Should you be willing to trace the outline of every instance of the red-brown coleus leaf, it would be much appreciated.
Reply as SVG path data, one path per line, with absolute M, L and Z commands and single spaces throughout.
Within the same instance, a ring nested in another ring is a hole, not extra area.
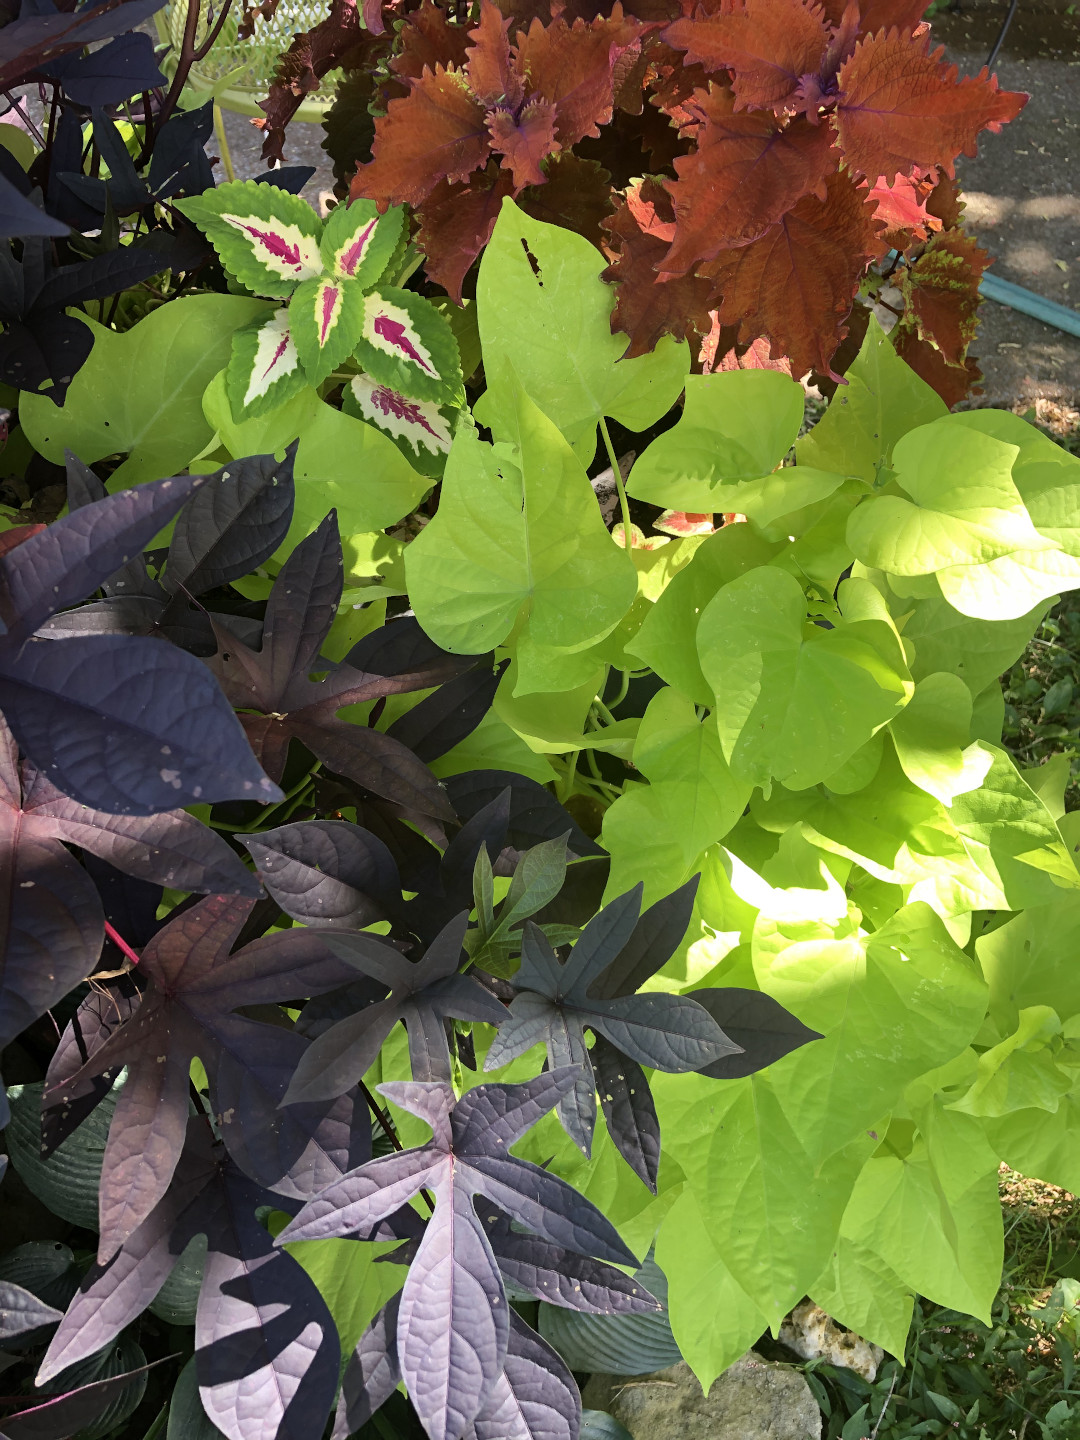
M 558 1177 L 510 1154 L 510 1146 L 575 1084 L 578 1071 L 571 1067 L 548 1072 L 522 1085 L 489 1084 L 476 1087 L 458 1101 L 447 1083 L 397 1082 L 378 1087 L 394 1103 L 427 1122 L 434 1132 L 427 1145 L 374 1160 L 329 1186 L 278 1236 L 277 1243 L 366 1233 L 424 1187 L 436 1200 L 400 1297 L 396 1329 L 396 1357 L 411 1400 L 431 1440 L 455 1440 L 468 1432 L 500 1378 L 508 1352 L 509 1310 L 496 1258 L 473 1201 L 480 1194 L 535 1234 L 575 1252 L 620 1265 L 635 1263 L 610 1222 L 589 1202 Z
M 601 278 L 619 287 L 611 322 L 613 331 L 621 331 L 632 337 L 625 357 L 648 354 L 666 333 L 683 340 L 708 333 L 711 321 L 710 312 L 711 281 L 687 274 L 672 278 L 666 283 L 658 283 L 657 268 L 667 253 L 676 228 L 671 197 L 659 179 L 648 177 L 627 189 L 625 201 L 603 227 L 612 238 L 613 261 Z
M 546 27 L 535 19 L 524 36 L 519 34 L 515 52 L 516 67 L 525 78 L 527 97 L 540 97 L 556 106 L 555 137 L 564 149 L 586 137 L 599 135 L 599 126 L 611 120 L 613 105 L 613 71 L 616 58 L 636 41 L 643 29 L 639 22 L 623 15 L 622 5 L 617 1 L 608 17 L 599 16 L 590 23 L 578 19 L 571 26 L 561 16 Z
M 529 187 L 516 199 L 519 207 L 534 218 L 572 230 L 600 247 L 602 240 L 602 223 L 613 211 L 611 178 L 607 170 L 594 160 L 582 158 L 572 151 L 563 151 L 545 160 L 546 184 Z
M 693 17 L 685 16 L 663 30 L 662 37 L 672 47 L 685 51 L 688 63 L 701 63 L 708 71 L 730 70 L 737 108 L 772 108 L 781 110 L 794 102 L 803 76 L 820 74 L 829 51 L 830 31 L 820 6 L 800 0 L 730 0 L 710 14 L 700 5 Z
M 485 107 L 503 106 L 516 110 L 525 96 L 524 79 L 519 69 L 514 65 L 508 31 L 512 22 L 496 4 L 481 3 L 477 25 L 467 32 L 472 43 L 468 48 L 467 70 L 471 91 Z
M 695 100 L 701 119 L 694 153 L 673 161 L 678 179 L 667 183 L 673 199 L 676 224 L 671 248 L 658 268 L 665 273 L 683 276 L 728 248 L 744 245 L 760 237 L 807 193 L 824 199 L 826 174 L 835 168 L 837 157 L 828 127 L 800 118 L 780 122 L 771 112 L 736 113 L 730 91 L 713 85 L 708 92 L 697 92 Z
M 886 227 L 882 236 L 883 243 L 894 249 L 904 251 L 915 241 L 926 241 L 932 232 L 942 229 L 942 220 L 928 211 L 927 202 L 934 189 L 934 182 L 931 178 L 909 177 L 898 175 L 889 186 L 881 179 L 868 191 L 876 206 L 875 218 Z
M 537 18 L 511 49 L 507 34 L 508 23 L 492 0 L 481 0 L 479 24 L 469 32 L 470 44 L 465 70 L 438 65 L 407 76 L 409 95 L 389 101 L 386 115 L 377 121 L 372 164 L 360 168 L 351 193 L 387 202 L 391 200 L 419 204 L 441 181 L 464 181 L 485 162 L 489 147 L 503 156 L 517 187 L 545 182 L 541 160 L 589 135 L 599 135 L 599 126 L 612 118 L 614 62 L 618 55 L 635 41 L 642 27 L 637 21 L 625 19 L 617 3 L 610 18 L 599 17 L 588 24 L 579 19 L 571 26 L 561 17 L 545 27 Z M 407 68 L 413 71 L 420 57 L 410 57 Z
M 919 339 L 934 344 L 948 365 L 963 366 L 969 345 L 977 331 L 977 312 L 980 301 L 979 283 L 990 258 L 971 235 L 958 229 L 943 232 L 935 237 L 916 261 L 903 270 L 900 283 L 905 302 L 904 324 L 913 326 Z
M 382 206 L 404 203 L 420 205 L 442 181 L 463 181 L 485 164 L 490 150 L 485 108 L 471 93 L 464 71 L 439 66 L 433 71 L 426 68 L 420 77 L 411 80 L 408 95 L 390 100 L 386 114 L 376 120 L 372 162 L 360 166 L 350 188 L 351 198 L 372 198 Z
M 420 227 L 416 238 L 425 255 L 427 277 L 445 289 L 456 304 L 461 302 L 464 277 L 491 236 L 504 197 L 513 194 L 514 187 L 511 174 L 490 161 L 483 171 L 472 174 L 466 183 L 439 182 L 416 211 Z
M 913 38 L 895 30 L 862 39 L 837 74 L 838 96 L 834 122 L 847 167 L 854 174 L 876 182 L 879 175 L 887 185 L 897 175 L 937 168 L 952 177 L 956 158 L 961 152 L 975 156 L 977 135 L 985 128 L 995 132 L 1018 115 L 1029 97 L 1022 93 L 1002 91 L 985 68 L 977 76 L 958 79 L 958 67 L 942 62 L 943 46 L 931 52 L 929 34 Z
M 453 819 L 444 791 L 430 771 L 401 741 L 374 728 L 340 719 L 337 713 L 342 707 L 440 685 L 476 667 L 476 657 L 452 656 L 427 640 L 414 622 L 401 620 L 370 636 L 337 665 L 320 658 L 320 648 L 334 620 L 343 587 L 342 553 L 335 511 L 298 546 L 276 577 L 265 611 L 261 648 L 256 651 L 219 626 L 217 655 L 209 662 L 230 702 L 243 712 L 240 718 L 254 751 L 276 776 L 282 773 L 291 739 L 298 739 L 335 773 L 345 775 L 374 794 L 422 815 Z M 318 681 L 310 677 L 315 672 L 328 672 Z
M 291 1073 L 308 1043 L 296 1032 L 235 1014 L 237 1008 L 320 994 L 350 982 L 356 970 L 330 953 L 316 930 L 293 929 L 259 939 L 230 954 L 255 902 L 243 897 L 212 896 L 184 912 L 156 934 L 142 952 L 137 975 L 147 983 L 139 1007 L 99 1045 L 80 1068 L 46 1091 L 42 1103 L 52 1109 L 83 1093 L 94 1077 L 124 1064 L 128 1067 L 106 1144 L 99 1196 L 100 1233 L 99 1262 L 105 1264 L 137 1230 L 166 1192 L 184 1145 L 191 1060 L 198 1055 L 207 1071 L 212 1105 L 227 1145 L 261 1182 L 295 1195 L 310 1193 L 333 1177 L 322 1158 L 329 1147 L 319 1133 L 333 1106 L 278 1109 Z
M 940 350 L 928 341 L 921 339 L 913 328 L 901 324 L 892 338 L 898 354 L 918 375 L 930 385 L 951 409 L 967 398 L 972 391 L 979 393 L 977 388 L 983 375 L 975 359 L 967 356 L 961 365 L 949 364 Z
M 492 150 L 503 157 L 502 166 L 510 169 L 515 187 L 544 184 L 546 178 L 540 162 L 559 148 L 555 138 L 556 106 L 541 99 L 527 102 L 516 117 L 513 111 L 500 107 L 489 112 L 487 122 Z
M 860 30 L 867 34 L 875 34 L 882 30 L 896 29 L 903 33 L 909 33 L 919 25 L 927 8 L 926 0 L 860 0 Z M 832 5 L 843 9 L 845 0 L 831 0 Z
M 467 63 L 469 31 L 467 26 L 453 22 L 444 8 L 430 0 L 422 0 L 421 5 L 407 16 L 399 32 L 390 66 L 391 71 L 405 81 L 422 76 L 425 68 L 434 71 L 437 67 L 463 69 Z
M 390 38 L 363 26 L 355 0 L 331 0 L 329 14 L 311 29 L 295 35 L 288 49 L 281 57 L 266 99 L 258 103 L 266 114 L 265 120 L 255 122 L 263 132 L 262 158 L 270 162 L 282 160 L 286 128 L 307 95 L 316 90 L 324 77 L 348 57 L 353 68 L 373 69 L 390 50 Z
M 738 325 L 741 343 L 767 336 L 774 354 L 791 360 L 793 375 L 800 376 L 813 368 L 832 375 L 831 360 L 844 333 L 844 325 L 866 265 L 882 251 L 867 191 L 858 189 L 843 171 L 828 180 L 826 201 L 807 195 L 762 238 L 743 248 L 726 251 L 707 267 L 722 298 L 718 309 L 720 324 Z

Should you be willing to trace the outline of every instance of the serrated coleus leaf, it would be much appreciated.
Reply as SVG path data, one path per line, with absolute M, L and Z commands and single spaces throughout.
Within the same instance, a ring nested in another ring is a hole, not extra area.
M 362 288 L 334 275 L 321 275 L 301 284 L 291 297 L 288 309 L 288 324 L 299 361 L 310 385 L 318 386 L 355 350 L 365 328 L 366 302 Z
M 372 654 L 372 644 L 354 648 L 339 665 L 320 658 L 320 648 L 335 619 L 343 587 L 343 559 L 335 512 L 331 513 L 315 532 L 297 546 L 276 577 L 265 611 L 261 648 L 255 651 L 222 627 L 218 627 L 218 654 L 209 662 L 230 702 L 242 711 L 241 722 L 256 754 L 271 775 L 281 776 L 291 739 L 297 738 L 332 771 L 344 775 L 374 794 L 425 816 L 453 818 L 445 794 L 428 768 L 397 739 L 370 726 L 352 724 L 337 716 L 342 707 L 439 685 L 474 667 L 474 657 L 454 657 L 425 641 L 417 648 L 418 626 L 406 620 L 387 627 L 381 655 Z M 414 668 L 397 668 L 396 650 Z M 311 679 L 313 672 L 328 672 L 319 680 Z
M 448 923 L 417 962 L 406 958 L 393 946 L 373 935 L 322 932 L 328 950 L 387 987 L 390 996 L 343 1020 L 315 1039 L 297 1067 L 286 1095 L 286 1103 L 325 1100 L 342 1094 L 361 1079 L 374 1063 L 388 1034 L 399 1021 L 405 1024 L 408 1035 L 411 1070 L 415 1081 L 450 1080 L 451 1065 L 445 1027 L 448 1017 L 499 1025 L 508 1016 L 505 1007 L 473 976 L 459 974 L 468 915 L 467 911 Z
M 496 155 L 516 188 L 547 183 L 547 173 L 540 163 L 590 136 L 613 115 L 615 62 L 640 36 L 643 26 L 615 4 L 610 15 L 570 23 L 560 15 L 545 26 L 538 17 L 510 43 L 511 22 L 491 0 L 481 0 L 477 25 L 467 33 L 470 43 L 461 54 L 460 36 L 455 44 L 436 43 L 397 68 L 408 93 L 390 100 L 385 115 L 376 118 L 371 162 L 360 165 L 351 193 L 383 203 L 422 205 L 443 182 L 464 182 Z
M 1002 91 L 984 68 L 979 75 L 958 78 L 957 66 L 943 63 L 944 46 L 932 51 L 929 33 L 915 39 L 894 30 L 864 37 L 837 73 L 836 134 L 851 173 L 863 176 L 873 185 L 880 177 L 889 184 L 896 175 L 938 169 L 952 177 L 956 157 L 961 153 L 975 155 L 977 135 L 985 129 L 995 132 L 1018 115 L 1029 97 L 1021 93 Z
M 321 1430 L 336 1388 L 340 1350 L 335 1324 L 314 1283 L 292 1257 L 277 1248 L 255 1214 L 258 1207 L 282 1202 L 243 1174 L 210 1138 L 203 1117 L 189 1121 L 185 1150 L 167 1192 L 108 1265 L 92 1265 L 56 1332 L 37 1377 L 39 1385 L 108 1343 L 152 1302 L 193 1237 L 206 1236 L 207 1253 L 197 1305 L 195 1330 L 196 1368 L 203 1408 L 216 1426 L 233 1440 L 300 1440 Z
M 447 320 L 420 296 L 410 291 L 383 285 L 364 296 L 362 325 L 356 347 L 356 356 L 373 378 L 382 384 L 416 398 L 453 403 L 459 399 L 462 386 L 460 359 L 456 340 Z
M 353 400 L 357 415 L 396 438 L 408 442 L 418 454 L 422 449 L 435 454 L 449 454 L 452 436 L 450 426 L 435 401 L 414 399 L 375 380 L 369 374 L 353 377 L 347 389 L 347 399 Z
M 124 1064 L 128 1069 L 106 1145 L 99 1197 L 100 1233 L 99 1260 L 104 1263 L 130 1238 L 165 1193 L 182 1151 L 187 1116 L 189 1069 L 196 1055 L 204 1064 L 210 1084 L 210 1100 L 228 1147 L 259 1181 L 291 1194 L 316 1188 L 318 1172 L 341 1138 L 331 1116 L 332 1136 L 321 1131 L 329 1106 L 278 1109 L 289 1077 L 307 1043 L 294 1031 L 235 1014 L 237 1007 L 318 994 L 346 984 L 356 972 L 330 953 L 316 931 L 292 930 L 261 938 L 230 954 L 254 904 L 247 898 L 214 896 L 184 912 L 156 934 L 142 952 L 137 973 L 146 983 L 138 1008 L 74 1071 L 45 1093 L 43 1103 L 52 1109 L 78 1097 L 94 1077 Z
M 374 201 L 359 199 L 346 204 L 338 204 L 325 222 L 320 243 L 324 266 L 330 275 L 352 282 L 363 291 L 381 279 L 402 239 L 405 212 L 399 206 L 380 214 Z
M 288 298 L 300 283 L 318 276 L 325 269 L 319 244 L 323 226 L 311 206 L 300 198 L 269 184 L 252 181 L 234 181 L 176 203 L 178 209 L 199 226 L 213 243 L 226 268 L 254 293 L 274 298 Z
M 589 1156 L 595 1122 L 597 1079 L 585 1033 L 588 1028 L 603 1039 L 633 1066 L 604 1076 L 626 1087 L 626 1096 L 606 1090 L 609 1117 L 618 1121 L 612 1137 L 630 1163 L 654 1189 L 658 1153 L 651 1137 L 656 1120 L 638 1101 L 639 1087 L 648 1088 L 640 1066 L 676 1073 L 695 1070 L 739 1049 L 708 1014 L 691 998 L 658 992 L 599 997 L 589 993 L 632 941 L 639 922 L 642 885 L 614 900 L 589 922 L 565 963 L 561 963 L 538 926 L 526 923 L 520 970 L 512 981 L 516 992 L 510 1007 L 510 1020 L 501 1026 L 486 1057 L 485 1069 L 499 1068 L 541 1042 L 545 1045 L 551 1067 L 578 1066 L 578 1078 L 559 1101 L 558 1116 L 574 1142 Z
M 289 310 L 282 308 L 268 318 L 237 330 L 234 334 L 226 374 L 226 390 L 235 420 L 250 419 L 270 413 L 305 388 L 309 382 L 301 365 L 293 335 Z
M 433 1135 L 427 1146 L 374 1160 L 326 1189 L 280 1235 L 276 1243 L 366 1232 L 421 1189 L 428 1189 L 435 1203 L 400 1296 L 396 1332 L 397 1361 L 411 1400 L 431 1440 L 457 1440 L 476 1421 L 503 1372 L 509 1346 L 509 1308 L 495 1257 L 473 1202 L 476 1195 L 492 1202 L 533 1232 L 576 1253 L 623 1265 L 636 1263 L 606 1218 L 559 1178 L 510 1154 L 509 1147 L 574 1085 L 576 1070 L 551 1071 L 523 1085 L 482 1085 L 458 1100 L 447 1083 L 398 1082 L 379 1087 L 388 1099 L 432 1125 Z
M 118 635 L 83 635 L 53 642 L 32 636 L 57 611 L 81 601 L 131 561 L 206 481 L 206 477 L 182 477 L 146 484 L 85 505 L 0 556 L 0 620 L 6 628 L 0 639 L 0 707 L 21 748 L 56 787 L 87 806 L 117 814 L 149 815 L 184 804 L 238 797 L 273 799 L 281 794 L 260 769 L 224 696 L 200 662 L 162 641 Z

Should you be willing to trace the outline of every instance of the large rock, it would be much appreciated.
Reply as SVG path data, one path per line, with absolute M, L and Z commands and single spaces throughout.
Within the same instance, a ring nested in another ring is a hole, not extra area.
M 727 1370 L 715 1383 L 706 1397 L 688 1365 L 682 1362 L 667 1369 L 640 1377 L 593 1375 L 582 1394 L 585 1407 L 610 1412 L 637 1440 L 821 1440 L 821 1412 L 803 1376 L 790 1368 L 761 1359 L 751 1352 Z

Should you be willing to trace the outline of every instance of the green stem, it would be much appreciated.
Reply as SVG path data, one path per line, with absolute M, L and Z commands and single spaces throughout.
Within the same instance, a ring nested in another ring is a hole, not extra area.
M 594 699 L 593 706 L 606 726 L 615 725 L 617 722 L 611 711 L 598 694 Z
M 236 177 L 227 140 L 222 109 L 220 105 L 215 101 L 213 107 L 213 118 L 215 135 L 220 151 L 220 156 L 227 181 L 233 182 Z
M 624 547 L 629 553 L 632 547 L 632 532 L 628 500 L 620 470 L 606 422 L 606 418 L 601 416 L 599 422 L 600 429 L 612 470 L 619 498 L 623 529 Z
M 559 801 L 564 804 L 573 790 L 580 751 L 572 751 L 566 770 L 562 779 L 557 786 Z
M 631 673 L 628 669 L 619 671 L 621 678 L 619 687 L 616 693 L 608 703 L 608 708 L 612 712 L 624 701 L 628 693 L 631 677 Z
M 224 829 L 233 834 L 245 834 L 284 823 L 284 819 L 278 818 L 278 812 L 283 811 L 301 796 L 321 767 L 317 764 L 310 772 L 301 778 L 281 800 L 264 812 L 248 826 L 240 827 L 225 825 L 211 821 L 215 828 Z

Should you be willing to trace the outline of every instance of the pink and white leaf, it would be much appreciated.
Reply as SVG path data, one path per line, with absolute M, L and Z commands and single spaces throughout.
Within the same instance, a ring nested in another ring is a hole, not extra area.
M 401 207 L 394 207 L 381 216 L 374 201 L 359 199 L 349 205 L 341 203 L 329 216 L 322 235 L 321 250 L 326 270 L 339 278 L 351 280 L 366 291 L 381 279 L 392 261 L 401 239 L 404 222 L 404 212 Z
M 361 417 L 397 439 L 407 441 L 418 454 L 421 448 L 438 455 L 449 453 L 452 438 L 450 426 L 435 402 L 411 399 L 381 384 L 366 374 L 355 377 L 350 385 L 350 392 Z
M 463 396 L 460 357 L 456 339 L 446 319 L 425 299 L 414 292 L 381 286 L 364 297 L 364 318 L 355 353 L 365 369 L 378 383 L 412 398 L 457 404 Z
M 291 333 L 288 309 L 281 308 L 269 318 L 234 333 L 230 360 L 226 372 L 226 388 L 234 418 L 238 421 L 254 418 L 276 408 L 304 388 L 306 381 Z
M 325 274 L 299 285 L 289 304 L 290 323 L 300 363 L 310 384 L 316 386 L 328 377 L 354 351 L 364 320 L 364 302 L 361 289 L 356 282 Z

